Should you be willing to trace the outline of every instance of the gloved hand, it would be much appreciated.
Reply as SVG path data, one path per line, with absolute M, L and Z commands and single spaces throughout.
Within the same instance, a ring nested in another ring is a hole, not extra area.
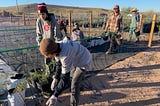
M 57 100 L 57 96 L 56 98 L 53 94 L 48 100 L 46 103 L 47 106 L 56 106 Z
M 51 84 L 51 90 L 53 91 L 54 90 L 58 83 L 58 79 L 56 79 L 53 75 L 53 80 Z

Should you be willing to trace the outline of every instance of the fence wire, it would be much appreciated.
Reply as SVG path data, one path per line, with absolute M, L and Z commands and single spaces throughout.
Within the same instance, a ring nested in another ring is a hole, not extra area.
M 43 62 L 42 57 L 39 52 L 37 48 L 38 48 L 37 43 L 35 39 L 36 36 L 35 29 L 34 27 L 22 26 L 15 25 L 13 26 L 7 25 L 3 26 L 5 25 L 1 26 L 0 35 L 0 52 L 1 58 L 5 59 L 7 64 L 13 69 L 13 70 L 18 71 L 24 72 L 29 70 L 35 67 L 39 67 L 43 64 L 40 64 Z
M 36 20 L 35 17 L 29 20 L 27 20 L 31 22 L 26 22 L 25 26 L 22 18 L 12 17 L 12 21 L 11 23 L 10 18 L 2 18 L 1 16 L 0 21 L 1 19 L 0 32 L 0 57 L 1 59 L 5 59 L 7 64 L 14 70 L 17 71 L 25 72 L 38 67 L 43 67 L 44 64 L 43 57 L 39 52 L 36 40 L 35 41 L 36 38 L 35 25 L 28 25 L 27 23 L 35 23 Z M 89 14 L 85 14 L 87 17 L 83 17 L 82 18 L 83 14 L 73 14 L 72 19 L 74 19 L 73 22 L 78 22 L 83 26 L 79 27 L 84 31 L 86 37 L 93 38 L 93 36 L 95 37 L 100 36 L 100 35 L 103 31 L 103 26 L 105 26 L 100 24 L 104 24 L 104 16 L 101 16 L 97 14 L 94 14 L 93 21 L 93 25 L 97 26 L 96 27 L 88 28 L 89 27 L 85 27 L 84 28 L 85 24 L 89 24 Z M 124 28 L 127 27 L 129 27 L 129 22 L 130 22 L 128 18 L 124 18 L 123 20 Z M 151 23 L 152 19 L 147 19 L 143 18 L 143 24 L 149 21 L 150 21 Z M 160 19 L 159 15 L 157 18 L 158 21 Z M 81 18 L 78 17 L 78 15 L 81 15 Z M 158 23 L 158 29 L 160 28 Z M 160 23 L 159 21 L 156 22 Z

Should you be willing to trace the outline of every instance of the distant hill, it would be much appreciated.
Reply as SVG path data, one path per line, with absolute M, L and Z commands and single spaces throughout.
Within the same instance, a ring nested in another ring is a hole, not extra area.
M 107 13 L 109 10 L 104 9 L 100 8 L 93 8 L 77 7 L 66 6 L 52 5 L 48 5 L 50 4 L 47 5 L 48 7 L 49 12 L 60 13 L 60 12 L 65 13 L 69 12 L 67 11 L 78 12 L 89 12 L 89 11 L 101 13 Z M 36 10 L 37 4 L 35 3 L 36 4 L 31 4 L 19 5 L 17 10 L 17 6 L 1 7 L 0 6 L 0 11 L 3 11 L 4 10 L 8 12 L 16 13 L 19 8 L 19 12 L 26 13 L 34 13 L 38 12 Z

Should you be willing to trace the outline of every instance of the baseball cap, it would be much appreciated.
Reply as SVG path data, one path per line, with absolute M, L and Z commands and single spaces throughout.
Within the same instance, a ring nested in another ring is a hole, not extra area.
M 113 9 L 119 9 L 119 5 L 115 5 Z
M 41 3 L 37 5 L 37 9 L 38 13 L 48 13 L 48 9 L 46 4 L 45 3 Z

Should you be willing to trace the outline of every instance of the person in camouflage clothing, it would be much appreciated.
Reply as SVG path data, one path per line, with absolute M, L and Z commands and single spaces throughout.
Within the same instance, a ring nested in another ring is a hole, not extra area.
M 108 33 L 107 34 L 110 38 L 110 46 L 107 52 L 105 53 L 107 54 L 111 54 L 117 52 L 117 47 L 118 43 L 116 41 L 116 33 L 118 33 L 122 31 L 122 15 L 120 14 L 120 10 L 119 5 L 115 5 L 113 9 L 115 11 L 110 15 L 108 20 L 104 31 L 106 32 L 104 33 Z

